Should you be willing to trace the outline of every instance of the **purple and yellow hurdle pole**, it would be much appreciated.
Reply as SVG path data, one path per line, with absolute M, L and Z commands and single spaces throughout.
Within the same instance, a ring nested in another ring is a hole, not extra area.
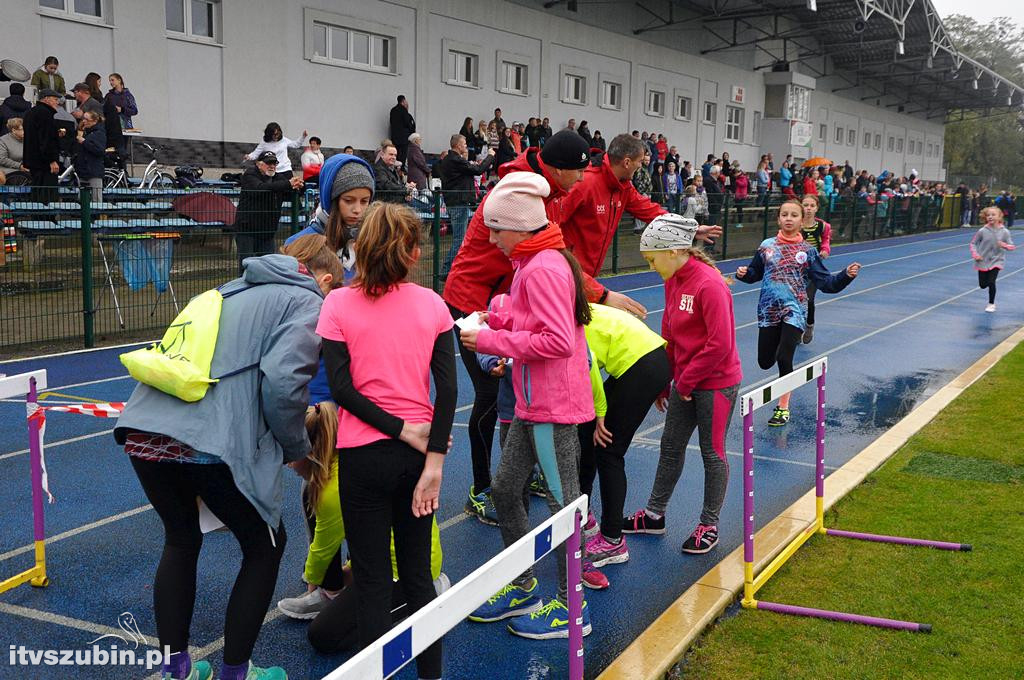
M 581 512 L 577 511 L 574 515 L 574 530 L 566 542 L 566 554 L 568 574 L 568 599 L 567 606 L 569 614 L 569 680 L 582 680 L 584 676 L 583 625 L 583 599 L 581 575 L 582 569 Z
M 923 539 L 918 539 L 849 531 L 834 529 L 826 529 L 825 533 L 830 536 L 836 536 L 868 541 L 903 545 L 919 547 L 927 547 L 944 550 L 957 551 L 972 551 L 972 544 L 946 542 Z
M 825 380 L 827 369 L 827 365 L 817 379 L 817 416 L 816 439 L 816 494 L 815 503 L 817 530 L 820 534 L 825 532 L 823 511 L 825 468 L 824 464 L 825 450 Z
M 753 399 L 744 398 L 743 435 L 743 497 L 744 565 L 744 589 L 742 605 L 749 608 L 757 606 L 753 584 L 754 580 L 754 489 L 753 470 L 754 466 L 753 451 Z

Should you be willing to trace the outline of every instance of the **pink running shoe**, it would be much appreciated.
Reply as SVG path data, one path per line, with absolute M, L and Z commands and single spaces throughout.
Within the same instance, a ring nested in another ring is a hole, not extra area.
M 587 559 L 591 561 L 594 567 L 601 567 L 610 564 L 616 564 L 625 562 L 629 560 L 629 554 L 624 537 L 620 537 L 620 541 L 616 544 L 609 541 L 599 532 L 587 541 L 586 548 Z
M 597 590 L 607 589 L 611 584 L 605 575 L 597 569 L 589 561 L 585 561 L 583 565 L 582 582 L 585 587 Z
M 582 532 L 585 540 L 589 539 L 599 532 L 599 526 L 595 516 L 592 512 L 588 511 L 587 521 L 582 528 Z

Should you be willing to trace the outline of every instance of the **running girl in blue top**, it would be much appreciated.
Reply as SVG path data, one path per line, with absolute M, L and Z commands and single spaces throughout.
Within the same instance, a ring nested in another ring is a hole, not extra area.
M 817 250 L 806 242 L 800 233 L 805 208 L 797 199 L 790 199 L 781 204 L 778 218 L 780 230 L 777 235 L 762 242 L 750 263 L 737 269 L 736 278 L 747 283 L 755 283 L 763 279 L 757 313 L 759 330 L 758 345 L 758 363 L 763 370 L 778 364 L 780 377 L 792 372 L 794 352 L 806 329 L 807 317 L 807 285 L 810 280 L 823 293 L 839 293 L 858 275 L 860 263 L 852 263 L 843 271 L 832 274 L 824 267 Z M 783 426 L 788 422 L 790 397 L 789 393 L 782 396 L 768 424 L 772 426 Z

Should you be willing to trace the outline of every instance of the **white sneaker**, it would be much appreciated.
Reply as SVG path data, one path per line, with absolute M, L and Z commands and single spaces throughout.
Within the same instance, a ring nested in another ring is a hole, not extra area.
M 438 578 L 433 581 L 434 588 L 437 595 L 440 595 L 449 589 L 451 585 L 449 577 L 443 572 L 441 572 Z
M 996 305 L 993 303 L 991 303 L 986 306 L 984 311 L 990 313 L 994 313 L 996 310 Z
M 322 593 L 320 588 L 317 589 L 297 597 L 283 599 L 277 603 L 278 609 L 285 615 L 291 618 L 301 620 L 312 620 L 331 602 Z

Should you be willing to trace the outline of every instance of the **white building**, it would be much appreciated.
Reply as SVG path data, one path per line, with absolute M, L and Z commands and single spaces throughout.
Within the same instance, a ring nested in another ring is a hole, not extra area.
M 5 0 L 0 27 L 0 58 L 14 59 L 34 70 L 48 54 L 58 56 L 68 89 L 88 72 L 121 72 L 140 105 L 136 123 L 149 136 L 171 140 L 181 151 L 220 146 L 230 164 L 240 150 L 258 142 L 267 121 L 279 121 L 288 137 L 307 129 L 331 147 L 373 148 L 388 132 L 388 113 L 399 93 L 407 95 L 427 152 L 439 152 L 466 117 L 490 119 L 498 106 L 507 122 L 547 115 L 556 130 L 572 117 L 607 137 L 635 129 L 664 133 L 684 157 L 699 164 L 707 154 L 727 151 L 750 172 L 762 152 L 805 158 L 819 154 L 876 173 L 885 167 L 900 175 L 916 168 L 925 179 L 943 178 L 943 127 L 947 108 L 964 105 L 954 85 L 900 84 L 904 67 L 896 57 L 878 59 L 900 40 L 899 23 L 876 11 L 861 28 L 852 26 L 867 2 L 831 2 L 827 17 L 807 9 L 813 0 L 798 1 L 778 19 L 760 3 L 737 1 L 716 16 L 713 3 L 668 1 L 581 3 L 484 0 Z M 987 106 L 1020 104 L 1021 90 L 940 45 L 920 26 L 931 25 L 929 1 L 888 0 L 910 8 L 900 43 L 909 63 L 927 51 L 932 62 L 950 63 L 982 81 Z M 930 101 L 915 101 L 925 89 L 950 95 Z M 879 71 L 859 68 L 865 54 Z M 835 42 L 845 31 L 861 42 Z

